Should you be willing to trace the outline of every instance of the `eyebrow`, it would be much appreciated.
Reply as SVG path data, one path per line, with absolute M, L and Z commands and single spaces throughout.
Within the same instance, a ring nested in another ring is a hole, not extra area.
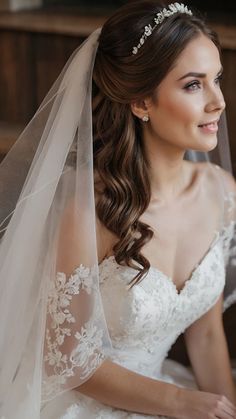
M 204 78 L 206 77 L 206 73 L 204 73 L 190 72 L 186 74 L 177 80 L 179 81 L 185 78 L 190 77 Z M 222 66 L 220 70 L 217 74 L 217 76 L 218 76 L 223 73 L 223 68 Z

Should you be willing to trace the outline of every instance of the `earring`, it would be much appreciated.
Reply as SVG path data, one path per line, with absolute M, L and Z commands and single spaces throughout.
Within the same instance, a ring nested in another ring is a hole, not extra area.
M 148 122 L 149 120 L 149 116 L 148 115 L 144 115 L 142 118 L 143 123 L 144 122 Z

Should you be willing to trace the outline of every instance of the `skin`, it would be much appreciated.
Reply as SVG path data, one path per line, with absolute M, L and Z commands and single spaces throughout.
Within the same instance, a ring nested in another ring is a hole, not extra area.
M 212 42 L 202 34 L 188 44 L 179 57 L 174 67 L 167 75 L 155 91 L 155 100 L 148 98 L 140 103 L 132 103 L 132 112 L 141 119 L 145 115 L 149 116 L 150 122 L 143 124 L 143 130 L 144 142 L 151 166 L 151 179 L 152 195 L 161 197 L 165 200 L 174 200 L 182 190 L 184 183 L 184 171 L 183 158 L 185 150 L 190 149 L 207 152 L 215 148 L 217 144 L 217 134 L 203 134 L 197 126 L 219 118 L 225 107 L 224 99 L 220 87 L 218 74 L 222 69 L 218 50 Z M 184 75 L 193 72 L 206 74 L 204 78 L 190 76 L 180 80 Z
M 189 43 L 179 56 L 173 68 L 166 76 L 157 88 L 152 98 L 147 98 L 143 101 L 132 103 L 131 108 L 134 114 L 142 120 L 143 116 L 148 115 L 150 120 L 142 123 L 143 129 L 143 140 L 147 156 L 150 163 L 151 201 L 148 208 L 140 218 L 140 220 L 150 225 L 157 234 L 142 250 L 152 266 L 157 268 L 174 280 L 178 290 L 182 289 L 186 280 L 190 277 L 192 269 L 201 260 L 201 255 L 195 255 L 195 259 L 190 257 L 182 263 L 176 263 L 187 250 L 186 245 L 189 238 L 189 229 L 187 225 L 185 233 L 186 240 L 184 240 L 182 216 L 185 211 L 191 210 L 193 203 L 197 196 L 197 189 L 199 181 L 203 174 L 202 165 L 191 164 L 183 160 L 185 151 L 189 149 L 207 152 L 215 148 L 217 144 L 217 133 L 206 133 L 198 126 L 219 119 L 225 107 L 225 103 L 220 86 L 219 78 L 222 71 L 222 67 L 218 50 L 212 41 L 203 35 L 199 35 Z M 159 237 L 171 237 L 170 242 L 160 243 Z M 207 248 L 209 248 L 212 238 L 208 240 Z M 193 73 L 198 74 L 198 77 L 188 75 Z
M 191 180 L 198 178 L 199 166 L 183 162 L 184 151 L 189 148 L 204 151 L 212 150 L 217 144 L 217 134 L 205 135 L 197 126 L 219 118 L 225 106 L 217 77 L 221 67 L 218 51 L 212 42 L 201 34 L 199 37 L 190 42 L 180 56 L 175 66 L 161 83 L 156 92 L 156 100 L 147 97 L 143 102 L 131 104 L 132 112 L 141 119 L 148 114 L 150 119 L 149 123 L 143 123 L 143 135 L 145 147 L 151 164 L 151 184 L 152 198 L 145 216 L 153 227 L 159 211 L 172 211 L 186 203 L 186 197 L 194 197 L 194 189 L 197 183 Z M 85 383 L 78 387 L 78 391 L 103 403 L 121 409 L 155 416 L 160 415 L 182 419 L 196 419 L 211 418 L 230 419 L 236 417 L 235 396 L 226 343 L 222 327 L 222 317 L 221 312 L 222 298 L 220 298 L 213 308 L 186 331 L 186 340 L 194 371 L 201 391 L 185 389 L 137 374 L 109 360 L 105 361 Z M 112 249 L 117 239 L 97 221 L 97 245 L 99 261 L 112 254 Z M 78 248 L 74 241 L 75 226 L 73 222 L 73 216 L 68 212 L 64 221 L 65 231 L 60 233 L 64 239 L 63 248 Z M 158 252 L 155 239 L 151 245 L 146 247 L 145 254 L 153 265 L 159 263 L 156 258 Z M 185 79 L 177 80 L 190 71 L 207 74 L 204 78 L 189 77 Z M 178 278 L 178 272 L 174 272 L 174 266 L 171 266 L 172 278 Z M 194 87 L 186 89 L 186 85 L 194 81 Z M 221 367 L 219 375 L 215 371 L 220 363 Z M 74 263 L 78 264 L 78 252 Z M 72 266 L 67 266 L 69 272 Z

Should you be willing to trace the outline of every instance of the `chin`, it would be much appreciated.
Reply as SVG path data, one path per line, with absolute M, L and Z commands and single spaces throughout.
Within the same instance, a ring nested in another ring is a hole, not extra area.
M 201 140 L 201 144 L 199 144 L 197 148 L 193 148 L 196 150 L 194 151 L 205 152 L 209 152 L 213 150 L 217 147 L 218 142 L 216 134 L 209 136 L 202 141 Z

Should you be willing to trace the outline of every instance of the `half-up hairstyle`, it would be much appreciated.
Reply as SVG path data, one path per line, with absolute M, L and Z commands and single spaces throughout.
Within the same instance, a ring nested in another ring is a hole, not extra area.
M 171 69 L 179 56 L 189 42 L 202 33 L 214 42 L 220 50 L 217 35 L 207 27 L 202 18 L 198 17 L 194 12 L 192 16 L 182 13 L 177 13 L 165 19 L 145 42 L 136 55 L 132 54 L 133 47 L 138 44 L 145 26 L 152 24 L 154 16 L 166 6 L 165 2 L 147 1 L 142 1 L 128 4 L 118 10 L 104 25 L 101 32 L 93 76 L 93 118 L 94 140 L 94 161 L 96 204 L 96 211 L 99 219 L 118 239 L 113 249 L 114 254 L 117 264 L 126 265 L 138 270 L 137 274 L 131 283 L 132 285 L 140 281 L 150 268 L 150 263 L 142 254 L 142 248 L 153 236 L 153 232 L 149 226 L 138 220 L 150 204 L 151 196 L 149 163 L 144 148 L 142 134 L 142 124 L 138 118 L 133 115 L 130 104 L 148 97 L 154 97 L 155 90 Z

